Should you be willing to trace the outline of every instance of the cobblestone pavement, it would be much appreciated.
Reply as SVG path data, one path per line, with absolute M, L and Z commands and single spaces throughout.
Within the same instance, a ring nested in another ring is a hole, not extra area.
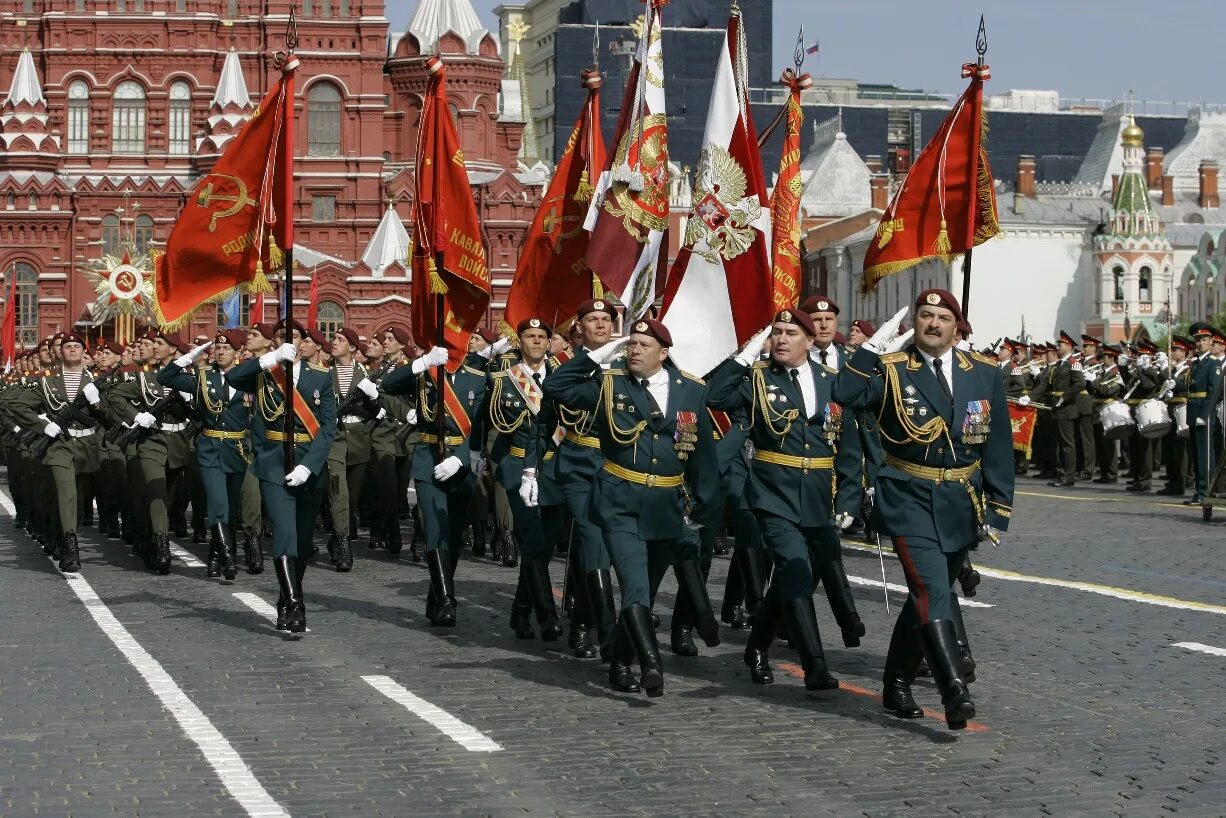
M 855 586 L 869 634 L 860 649 L 843 649 L 824 601 L 817 601 L 829 662 L 843 689 L 810 695 L 788 666 L 796 657 L 781 646 L 776 652 L 777 684 L 755 688 L 740 660 L 746 632 L 724 630 L 724 644 L 692 660 L 665 653 L 667 695 L 656 700 L 609 691 L 603 666 L 562 655 L 562 644 L 514 640 L 505 625 L 516 572 L 467 555 L 458 572 L 461 620 L 455 630 L 430 629 L 422 613 L 428 575 L 423 565 L 358 548 L 354 572 L 339 575 L 316 563 L 305 580 L 310 632 L 299 641 L 285 638 L 236 594 L 276 600 L 273 572 L 222 583 L 179 558 L 165 578 L 143 571 L 126 546 L 84 530 L 82 584 L 70 584 L 0 510 L 0 646 L 0 812 L 7 814 L 236 814 L 281 809 L 291 814 L 776 815 L 960 813 L 1221 814 L 1226 808 L 1223 726 L 1226 656 L 1174 646 L 1185 642 L 1226 649 L 1226 568 L 1220 559 L 1226 520 L 1205 524 L 1196 510 L 1096 487 L 1062 492 L 1022 479 L 1012 527 L 1002 546 L 975 556 L 1001 577 L 986 576 L 976 600 L 993 606 L 965 610 L 980 669 L 974 691 L 980 716 L 967 732 L 946 731 L 931 683 L 916 686 L 930 717 L 907 722 L 882 714 L 877 690 L 890 626 L 879 587 Z M 472 752 L 440 730 L 448 714 L 502 749 Z M 844 555 L 852 576 L 880 578 L 875 554 L 849 546 Z M 154 685 L 149 663 L 129 659 L 142 651 L 182 694 Z M 665 638 L 675 585 L 668 579 L 660 602 Z M 728 560 L 716 559 L 711 596 L 721 597 Z M 414 695 L 423 719 L 377 686 Z M 886 555 L 890 583 L 903 583 L 901 569 Z M 93 590 L 99 601 L 83 605 L 82 586 Z M 1075 587 L 1044 584 L 1033 578 L 1081 583 Z M 204 559 L 204 546 L 178 545 Z

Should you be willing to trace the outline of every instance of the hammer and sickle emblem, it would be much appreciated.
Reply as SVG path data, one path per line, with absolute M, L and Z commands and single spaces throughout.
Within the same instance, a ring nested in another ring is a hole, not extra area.
M 127 271 L 123 271 L 115 278 L 115 285 L 118 290 L 125 293 L 130 292 L 136 289 L 136 280 L 133 274 Z
M 257 202 L 249 197 L 247 187 L 244 181 L 237 177 L 225 174 L 213 174 L 218 177 L 231 180 L 237 188 L 236 195 L 223 195 L 215 192 L 213 183 L 209 182 L 201 191 L 197 199 L 197 204 L 201 207 L 207 208 L 213 202 L 228 202 L 232 204 L 228 207 L 214 211 L 208 228 L 210 232 L 214 232 L 219 220 L 235 215 L 245 206 L 255 207 Z

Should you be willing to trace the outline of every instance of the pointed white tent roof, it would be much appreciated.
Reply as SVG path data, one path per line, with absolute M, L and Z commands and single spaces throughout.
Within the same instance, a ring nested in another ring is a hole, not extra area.
M 405 265 L 410 245 L 410 238 L 391 202 L 361 258 L 362 262 L 371 270 L 373 276 L 381 277 L 388 268 L 396 264 Z
M 226 56 L 212 103 L 222 108 L 229 104 L 234 104 L 244 108 L 251 105 L 251 100 L 236 50 L 232 47 Z
M 801 164 L 801 181 L 804 187 L 801 199 L 802 214 L 811 217 L 841 217 L 863 212 L 871 206 L 871 171 L 848 142 L 842 127 L 841 114 L 814 127 L 814 141 Z
M 1122 173 L 1123 161 L 1122 131 L 1129 125 L 1129 117 L 1123 102 L 1104 109 L 1103 120 L 1099 126 L 1094 139 L 1074 181 L 1078 184 L 1095 185 L 1100 193 L 1112 191 L 1112 176 Z
M 421 0 L 409 23 L 408 30 L 417 40 L 423 53 L 432 53 L 440 36 L 451 30 L 466 42 L 466 51 L 471 54 L 476 52 L 481 41 L 488 31 L 481 23 L 469 0 Z
M 1199 164 L 1205 160 L 1217 161 L 1220 166 L 1226 166 L 1226 114 L 1209 112 L 1194 107 L 1189 113 L 1183 138 L 1166 156 L 1163 171 L 1173 177 L 1173 189 L 1177 192 L 1198 192 L 1200 183 Z
M 45 104 L 45 100 L 31 53 L 28 48 L 24 48 L 19 57 L 11 86 L 4 101 L 16 105 L 25 102 L 33 106 Z

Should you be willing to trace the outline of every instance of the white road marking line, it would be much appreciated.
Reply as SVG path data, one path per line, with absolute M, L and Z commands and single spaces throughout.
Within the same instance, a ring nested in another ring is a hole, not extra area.
M 264 617 L 275 625 L 277 615 L 275 606 L 269 603 L 257 594 L 245 592 L 235 592 L 233 596 L 258 614 Z M 304 632 L 311 632 L 308 627 Z
M 1226 606 L 1216 605 L 1092 583 L 1034 576 L 1001 569 L 988 568 L 976 563 L 974 568 L 983 576 L 1008 581 L 1064 588 L 1145 604 L 1175 609 L 1199 611 L 1221 615 L 1226 615 Z M 874 547 L 843 541 L 843 548 L 876 554 Z M 889 556 L 897 557 L 890 552 L 885 551 Z
M 881 580 L 875 580 L 852 575 L 848 575 L 848 579 L 851 584 L 865 586 L 881 588 L 882 584 Z M 959 602 L 963 607 L 978 608 L 993 608 L 993 604 L 985 603 L 959 596 Z M 905 598 L 909 592 L 907 586 L 894 583 L 886 583 L 886 587 L 891 591 L 900 593 Z
M 1226 657 L 1226 649 L 1195 642 L 1181 642 L 1177 643 L 1173 643 L 1171 647 L 1177 647 L 1192 651 L 1199 652 L 1221 657 Z
M 80 573 L 61 575 L 103 632 L 130 663 L 215 770 L 222 783 L 247 814 L 254 816 L 288 816 L 288 812 L 278 804 L 264 788 L 234 748 L 156 660 L 142 647 L 118 620 Z M 15 517 L 15 509 L 7 492 L 0 491 L 0 505 Z
M 457 597 L 456 600 L 465 605 L 480 609 L 496 615 L 500 613 L 497 609 L 475 602 L 465 597 Z
M 181 562 L 188 567 L 193 568 L 203 568 L 207 566 L 190 552 L 177 544 L 171 543 L 170 548 L 173 555 L 179 558 Z
M 384 674 L 360 677 L 376 690 L 405 708 L 443 733 L 470 752 L 495 752 L 503 750 L 503 747 L 471 726 L 461 721 L 440 708 L 415 695 Z

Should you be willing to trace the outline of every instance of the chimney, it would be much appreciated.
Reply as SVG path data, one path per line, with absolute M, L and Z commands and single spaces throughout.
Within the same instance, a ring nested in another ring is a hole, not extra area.
M 1218 188 L 1218 165 L 1216 161 L 1208 160 L 1202 160 L 1199 166 L 1199 187 L 1198 206 L 1202 208 L 1218 208 L 1220 204 Z
M 1029 198 L 1035 198 L 1035 186 L 1036 164 L 1034 155 L 1022 155 L 1018 158 L 1016 188 L 1016 194 Z
M 875 175 L 881 173 L 883 169 L 882 163 L 882 159 L 880 155 L 867 155 L 864 160 L 866 165 L 871 173 Z
M 1145 176 L 1148 189 L 1152 191 L 1161 190 L 1162 184 L 1164 149 L 1160 147 L 1148 147 L 1145 159 Z
M 1113 203 L 1117 195 L 1120 184 L 1120 174 L 1112 174 L 1112 192 L 1111 196 Z
M 887 207 L 889 203 L 889 176 L 879 172 L 875 172 L 870 179 L 870 185 L 871 207 L 875 209 L 884 211 Z
M 1174 204 L 1173 176 L 1165 173 L 1161 178 L 1161 204 L 1164 206 L 1170 206 Z

